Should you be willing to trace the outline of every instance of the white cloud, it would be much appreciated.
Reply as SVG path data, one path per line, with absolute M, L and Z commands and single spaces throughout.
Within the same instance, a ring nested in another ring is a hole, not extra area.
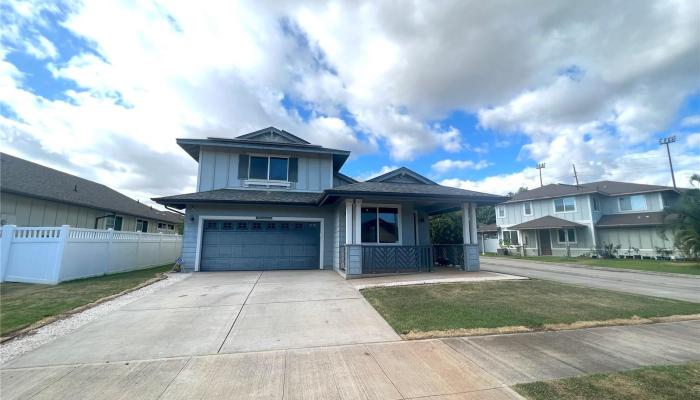
M 688 116 L 682 119 L 681 124 L 681 126 L 686 127 L 693 127 L 700 126 L 700 114 L 696 115 L 694 115 Z
M 432 169 L 440 173 L 445 173 L 449 171 L 456 170 L 463 170 L 467 169 L 476 170 L 480 170 L 486 168 L 492 164 L 485 160 L 481 160 L 477 162 L 470 160 L 457 160 L 445 159 L 437 162 L 432 165 Z
M 384 174 L 392 171 L 399 168 L 399 166 L 393 165 L 384 165 L 386 166 L 382 166 L 380 170 L 363 173 L 355 177 L 358 181 L 365 181 Z
M 693 133 L 686 136 L 686 144 L 689 148 L 700 149 L 700 133 Z

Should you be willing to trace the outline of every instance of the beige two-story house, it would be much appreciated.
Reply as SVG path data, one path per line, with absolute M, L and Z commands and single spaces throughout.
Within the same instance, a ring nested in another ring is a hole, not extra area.
M 496 222 L 499 228 L 499 239 L 506 245 L 522 247 L 528 255 L 574 256 L 601 253 L 606 246 L 616 248 L 617 256 L 640 257 L 654 257 L 659 255 L 661 250 L 673 250 L 672 235 L 664 227 L 664 209 L 676 202 L 680 192 L 672 187 L 611 181 L 600 181 L 580 185 L 552 184 L 520 193 L 496 207 Z

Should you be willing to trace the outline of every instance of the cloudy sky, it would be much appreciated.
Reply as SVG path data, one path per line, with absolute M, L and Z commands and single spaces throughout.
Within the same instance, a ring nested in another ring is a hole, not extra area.
M 400 1 L 336 2 L 314 1 L 163 1 L 19 2 L 0 0 L 0 137 L 3 151 L 105 184 L 144 202 L 151 197 L 193 191 L 197 164 L 176 145 L 175 137 L 231 137 L 269 126 L 282 128 L 315 143 L 354 152 L 342 172 L 361 179 L 404 165 L 444 184 L 495 193 L 540 185 L 535 164 L 545 162 L 544 183 L 573 183 L 573 163 L 582 182 L 607 179 L 659 184 L 671 184 L 665 150 L 658 138 L 675 135 L 678 141 L 671 146 L 677 181 L 685 186 L 691 173 L 700 172 L 700 1 L 676 1 Z

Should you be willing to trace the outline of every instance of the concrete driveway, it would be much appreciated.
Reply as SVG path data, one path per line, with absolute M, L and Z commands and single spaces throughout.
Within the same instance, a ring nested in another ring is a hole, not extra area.
M 399 337 L 377 312 L 367 303 L 359 292 L 333 271 L 312 270 L 308 271 L 284 271 L 197 273 L 184 280 L 127 305 L 108 316 L 89 323 L 71 334 L 60 338 L 20 357 L 10 363 L 8 367 L 23 367 L 135 360 L 312 347 L 375 342 L 398 341 Z
M 548 280 L 617 291 L 700 303 L 700 278 L 692 275 L 666 274 L 643 272 L 638 272 L 631 270 L 613 270 L 578 266 L 562 265 L 554 263 L 535 262 L 517 259 L 513 259 L 489 257 L 481 257 L 482 270 Z

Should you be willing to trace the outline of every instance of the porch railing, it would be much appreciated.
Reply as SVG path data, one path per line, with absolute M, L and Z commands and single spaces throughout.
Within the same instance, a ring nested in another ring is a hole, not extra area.
M 390 273 L 411 272 L 431 272 L 433 259 L 432 252 L 432 246 L 398 246 L 366 245 L 362 247 L 362 274 Z

